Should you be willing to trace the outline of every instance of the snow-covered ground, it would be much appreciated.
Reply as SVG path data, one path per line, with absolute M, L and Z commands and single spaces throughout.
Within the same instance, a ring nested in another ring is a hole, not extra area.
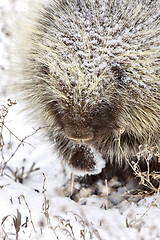
M 128 200 L 121 198 L 121 188 L 119 188 L 117 193 L 112 193 L 112 202 L 110 197 L 101 197 L 93 195 L 81 198 L 76 202 L 65 196 L 65 190 L 67 183 L 69 186 L 69 174 L 66 173 L 60 164 L 59 158 L 53 148 L 40 134 L 35 123 L 29 122 L 24 114 L 19 112 L 20 107 L 20 103 L 13 104 L 6 99 L 11 98 L 14 103 L 14 97 L 9 95 L 6 90 L 6 87 L 11 84 L 10 75 L 6 74 L 10 65 L 11 57 L 10 49 L 13 42 L 11 28 L 12 22 L 19 10 L 19 5 L 23 5 L 21 0 L 0 0 L 0 110 L 0 186 L 0 240 L 26 240 L 31 239 L 36 240 L 52 240 L 56 239 L 65 240 L 73 239 L 78 240 L 87 240 L 91 239 L 106 240 L 156 240 L 160 239 L 160 198 L 159 194 L 147 197 L 137 201 L 130 198 Z

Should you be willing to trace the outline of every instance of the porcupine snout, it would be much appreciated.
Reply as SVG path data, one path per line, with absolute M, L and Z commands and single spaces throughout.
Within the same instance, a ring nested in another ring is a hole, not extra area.
M 80 109 L 80 114 L 76 113 L 70 109 L 70 113 L 66 114 L 63 119 L 63 123 L 64 131 L 65 136 L 74 143 L 77 144 L 83 144 L 81 145 L 92 144 L 95 140 L 95 132 L 92 125 L 93 125 L 92 123 L 93 119 L 89 118 L 82 113 L 82 109 Z
M 73 142 L 77 144 L 89 144 L 93 142 L 94 140 L 94 135 L 93 131 L 91 127 L 85 127 L 87 128 L 82 127 L 78 127 L 78 126 L 73 128 L 73 126 L 67 126 L 65 129 L 65 133 L 67 138 Z
M 116 106 L 112 105 L 113 109 L 106 103 L 101 104 L 97 107 L 96 105 L 96 108 L 90 104 L 90 105 L 85 104 L 81 104 L 75 105 L 74 105 L 73 109 L 72 107 L 66 108 L 63 114 L 62 118 L 63 124 L 63 128 L 65 136 L 74 143 L 77 144 L 88 145 L 92 145 L 100 139 L 103 134 L 108 135 L 112 130 L 113 132 L 113 124 L 115 129 L 116 125 L 116 115 L 117 117 L 118 113 L 116 110 Z M 85 103 L 85 101 L 83 98 L 83 102 Z

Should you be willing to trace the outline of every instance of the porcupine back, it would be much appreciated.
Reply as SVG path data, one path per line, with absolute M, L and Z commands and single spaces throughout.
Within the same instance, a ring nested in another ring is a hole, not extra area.
M 94 157 L 90 145 L 101 154 L 105 161 L 120 165 L 135 158 L 140 146 L 146 146 L 159 148 L 159 141 L 160 91 L 160 79 L 159 75 L 160 65 L 160 0 L 128 0 L 73 0 L 69 1 L 59 0 L 51 0 L 40 6 L 35 15 L 24 32 L 24 47 L 21 59 L 21 74 L 24 80 L 20 88 L 28 107 L 33 109 L 33 115 L 41 125 L 47 126 L 46 131 L 51 141 L 56 143 L 57 149 L 67 163 L 74 168 L 88 172 L 94 169 Z M 85 157 L 91 153 L 93 158 Z M 83 161 L 82 155 L 87 159 Z

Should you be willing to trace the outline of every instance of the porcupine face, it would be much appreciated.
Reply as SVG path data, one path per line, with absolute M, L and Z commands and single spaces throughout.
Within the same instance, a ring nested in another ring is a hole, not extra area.
M 77 144 L 93 144 L 99 140 L 102 136 L 106 136 L 112 134 L 112 132 L 117 130 L 120 126 L 118 123 L 119 116 L 121 111 L 121 107 L 120 96 L 116 91 L 121 87 L 116 84 L 116 90 L 112 80 L 108 81 L 108 79 L 103 79 L 96 84 L 91 92 L 92 93 L 88 93 L 89 88 L 92 87 L 92 81 L 90 85 L 89 80 L 88 79 L 86 83 L 84 79 L 81 79 L 83 85 L 85 86 L 78 86 L 70 76 L 66 76 L 68 77 L 68 84 L 60 81 L 60 80 L 54 83 L 55 91 L 60 93 L 60 98 L 58 95 L 55 100 L 53 94 L 47 109 L 52 109 L 51 113 L 55 117 L 56 123 L 67 138 Z M 120 77 L 121 73 L 117 73 L 117 68 L 113 68 L 112 72 L 116 78 Z M 54 82 L 56 78 L 52 72 L 49 73 Z
M 47 13 L 43 17 L 42 22 L 45 27 L 44 29 L 42 25 L 40 29 L 43 33 L 43 41 L 44 49 L 42 49 L 44 58 L 40 70 L 44 75 L 53 91 L 52 96 L 54 98 L 48 106 L 53 109 L 53 114 L 56 114 L 57 123 L 61 128 L 67 137 L 69 139 L 76 143 L 90 144 L 98 140 L 102 135 L 106 135 L 120 127 L 118 122 L 121 106 L 121 94 L 125 83 L 123 83 L 125 72 L 123 74 L 123 67 L 116 61 L 111 62 L 110 54 L 112 54 L 111 50 L 104 52 L 104 47 L 106 47 L 107 36 L 104 32 L 104 26 L 96 26 L 96 22 L 98 17 L 98 10 L 94 10 L 92 5 L 89 1 L 85 3 L 82 1 L 74 1 L 73 5 L 61 1 L 47 9 Z M 114 50 L 115 46 L 109 46 Z M 52 14 L 55 9 L 55 15 Z

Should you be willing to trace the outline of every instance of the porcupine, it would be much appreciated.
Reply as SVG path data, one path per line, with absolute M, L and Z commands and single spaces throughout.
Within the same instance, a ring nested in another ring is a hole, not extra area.
M 27 105 L 33 110 L 33 114 L 41 126 L 46 126 L 46 133 L 62 158 L 62 161 L 74 171 L 86 174 L 83 179 L 86 184 L 91 184 L 99 179 L 109 179 L 116 175 L 122 179 L 130 176 L 134 176 L 134 172 L 131 166 L 132 162 L 138 162 L 140 169 L 148 171 L 146 160 L 149 156 L 149 171 L 160 171 L 160 165 L 157 152 L 160 148 L 160 128 L 159 124 L 160 110 L 160 79 L 159 75 L 160 65 L 160 0 L 154 0 L 66 0 L 50 0 L 40 6 L 25 29 L 21 47 L 23 52 L 20 59 L 21 76 L 25 79 L 20 84 L 20 90 Z M 146 147 L 153 150 L 151 154 L 140 154 L 140 149 L 145 149 Z M 103 162 L 98 166 L 99 160 Z

